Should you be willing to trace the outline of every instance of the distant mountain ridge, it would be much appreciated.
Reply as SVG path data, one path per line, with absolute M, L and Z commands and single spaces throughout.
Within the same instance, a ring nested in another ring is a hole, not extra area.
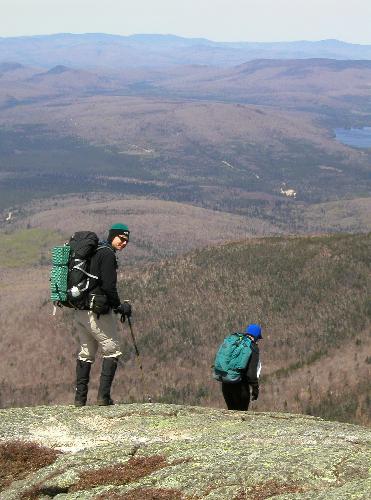
M 371 45 L 353 44 L 335 40 L 282 42 L 217 42 L 202 38 L 186 38 L 173 35 L 140 34 L 125 36 L 97 33 L 76 34 L 62 33 L 61 34 L 0 38 L 0 62 L 13 61 L 17 63 L 47 67 L 62 65 L 84 68 L 90 68 L 100 66 L 113 68 L 167 66 L 183 64 L 204 64 L 218 66 L 232 66 L 256 59 L 299 59 L 314 58 L 371 60 Z

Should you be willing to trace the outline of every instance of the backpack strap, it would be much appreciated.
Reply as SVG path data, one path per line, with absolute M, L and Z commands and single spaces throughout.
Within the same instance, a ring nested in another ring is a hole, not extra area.
M 118 267 L 118 258 L 116 252 L 108 242 L 100 242 L 100 245 L 97 247 L 96 252 L 101 249 L 107 248 L 114 254 L 116 261 L 116 270 Z
M 76 269 L 83 273 L 84 274 L 91 278 L 98 279 L 98 277 L 89 273 L 80 267 L 85 263 L 85 260 L 79 259 L 74 259 L 79 262 L 71 268 L 74 269 Z
M 116 255 L 116 253 L 114 249 L 112 247 L 108 242 L 100 242 L 100 243 L 96 250 L 97 251 L 101 249 L 107 248 Z

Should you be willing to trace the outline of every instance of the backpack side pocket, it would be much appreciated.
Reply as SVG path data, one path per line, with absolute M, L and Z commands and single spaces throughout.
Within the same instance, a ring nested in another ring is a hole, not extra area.
M 89 309 L 94 313 L 99 315 L 102 314 L 106 314 L 109 312 L 110 308 L 107 296 L 104 294 L 89 293 Z

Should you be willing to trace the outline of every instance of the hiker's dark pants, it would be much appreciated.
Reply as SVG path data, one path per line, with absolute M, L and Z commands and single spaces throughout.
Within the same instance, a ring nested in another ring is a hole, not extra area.
M 228 410 L 238 410 L 247 411 L 249 406 L 250 400 L 250 388 L 247 382 L 242 381 L 237 383 L 226 383 L 222 382 L 222 391 Z

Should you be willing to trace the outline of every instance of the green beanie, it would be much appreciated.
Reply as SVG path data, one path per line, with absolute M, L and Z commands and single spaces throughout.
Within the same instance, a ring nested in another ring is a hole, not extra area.
M 113 224 L 110 228 L 110 230 L 120 230 L 126 232 L 130 232 L 128 226 L 126 224 L 118 223 L 117 224 Z M 124 234 L 123 232 L 122 234 Z
M 108 241 L 111 243 L 113 239 L 117 236 L 122 235 L 126 236 L 129 241 L 130 232 L 128 226 L 125 224 L 119 223 L 115 223 L 117 224 L 113 224 L 109 230 Z

